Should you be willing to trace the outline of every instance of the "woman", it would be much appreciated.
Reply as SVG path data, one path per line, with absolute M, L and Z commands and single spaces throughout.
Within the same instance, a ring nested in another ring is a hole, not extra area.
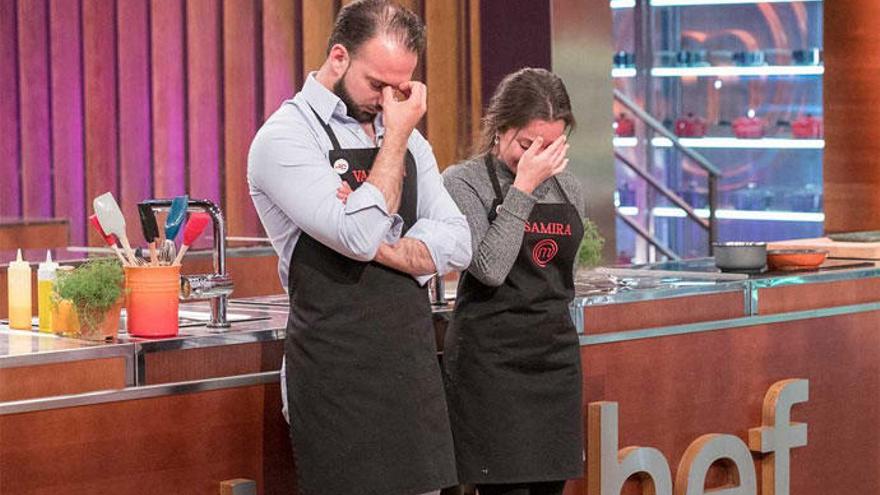
M 566 133 L 576 125 L 565 86 L 559 77 L 546 70 L 527 68 L 507 76 L 495 91 L 483 122 L 481 145 L 477 158 L 449 167 L 443 174 L 447 189 L 470 222 L 474 259 L 460 281 L 454 314 L 445 338 L 444 364 L 460 482 L 476 485 L 480 495 L 537 495 L 562 494 L 566 480 L 583 476 L 583 426 L 581 400 L 581 374 L 578 339 L 568 307 L 574 295 L 573 268 L 583 231 L 584 204 L 579 182 L 567 169 Z

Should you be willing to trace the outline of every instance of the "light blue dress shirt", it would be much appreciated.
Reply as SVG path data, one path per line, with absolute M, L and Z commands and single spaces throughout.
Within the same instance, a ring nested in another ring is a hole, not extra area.
M 262 223 L 279 258 L 279 273 L 283 287 L 287 288 L 290 257 L 302 231 L 324 245 L 348 257 L 362 261 L 371 261 L 382 242 L 393 244 L 400 238 L 402 219 L 397 215 L 388 213 L 384 195 L 374 186 L 366 181 L 342 203 L 335 195 L 343 180 L 329 164 L 328 157 L 332 144 L 317 117 L 330 124 L 342 148 L 371 148 L 376 146 L 357 121 L 348 116 L 345 104 L 334 94 L 317 81 L 312 73 L 307 78 L 301 91 L 284 103 L 263 125 L 252 142 L 248 158 L 248 179 L 250 194 Z M 445 189 L 430 144 L 415 129 L 408 139 L 408 148 L 414 157 L 418 173 L 418 192 L 417 221 L 403 236 L 423 241 L 430 253 L 439 274 L 467 269 L 471 258 L 471 241 L 467 221 Z M 374 121 L 377 142 L 381 143 L 384 131 L 381 112 Z M 423 285 L 432 275 L 414 277 Z

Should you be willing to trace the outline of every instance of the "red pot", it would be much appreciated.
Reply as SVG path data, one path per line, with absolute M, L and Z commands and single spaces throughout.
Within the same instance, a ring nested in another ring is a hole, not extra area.
M 707 130 L 706 120 L 689 112 L 686 117 L 681 117 L 676 120 L 674 126 L 674 133 L 680 137 L 705 137 Z
M 733 130 L 736 137 L 743 139 L 758 139 L 763 138 L 765 130 L 765 125 L 762 119 L 755 117 L 744 117 L 746 116 L 737 118 L 733 122 Z
M 635 121 L 624 113 L 621 113 L 615 118 L 613 127 L 617 137 L 631 137 L 635 136 Z
M 795 138 L 804 139 L 817 139 L 822 137 L 824 133 L 823 123 L 823 119 L 819 117 L 814 117 L 808 114 L 795 119 L 792 123 L 792 133 Z

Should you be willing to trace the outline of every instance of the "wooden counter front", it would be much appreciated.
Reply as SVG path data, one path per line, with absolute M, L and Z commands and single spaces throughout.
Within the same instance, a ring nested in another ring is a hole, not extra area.
M 724 315 L 724 298 L 715 299 L 716 308 L 704 305 L 710 300 L 688 297 L 602 307 L 605 319 L 589 321 L 590 309 L 585 312 L 585 326 L 591 323 L 581 348 L 584 377 L 584 404 L 603 401 L 617 402 L 619 409 L 619 450 L 631 446 L 656 447 L 667 459 L 674 480 L 685 449 L 700 436 L 713 433 L 731 434 L 748 443 L 748 429 L 761 427 L 763 398 L 773 383 L 788 379 L 809 380 L 809 401 L 793 406 L 791 421 L 807 423 L 807 446 L 791 449 L 790 493 L 801 495 L 827 495 L 880 492 L 880 427 L 880 307 L 880 278 L 870 277 L 836 281 L 799 283 L 757 289 L 757 315 L 750 317 L 739 315 L 727 321 L 706 322 L 705 313 Z M 736 485 L 737 476 L 731 464 L 717 463 L 710 469 L 706 489 Z M 568 484 L 565 495 L 595 495 L 583 479 Z M 636 476 L 626 482 L 622 495 L 642 494 L 641 481 Z M 762 474 L 761 455 L 753 453 L 758 484 L 757 494 L 766 495 L 760 487 Z M 639 338 L 632 337 L 630 327 L 641 324 Z
M 0 493 L 22 495 L 61 493 L 68 495 L 117 494 L 169 494 L 176 493 L 217 495 L 222 480 L 241 478 L 254 479 L 263 495 L 295 493 L 291 448 L 286 426 L 280 412 L 280 391 L 276 383 L 203 392 L 0 416 Z
M 584 307 L 584 334 L 589 335 L 664 326 L 730 319 L 744 316 L 744 293 L 734 291 L 717 294 L 677 297 L 655 300 Z
M 171 350 L 144 354 L 145 373 L 144 384 L 149 385 L 178 382 L 279 370 L 283 355 L 283 339 L 274 341 L 249 343 L 191 349 Z
M 93 359 L 19 367 L 0 368 L 0 402 L 24 400 L 34 398 L 83 393 L 101 390 L 119 389 L 126 386 L 126 378 L 125 359 L 121 357 Z

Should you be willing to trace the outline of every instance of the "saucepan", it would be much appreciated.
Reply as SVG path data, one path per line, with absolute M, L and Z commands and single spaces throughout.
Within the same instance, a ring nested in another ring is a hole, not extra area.
M 767 250 L 766 243 L 762 242 L 717 242 L 713 244 L 714 257 L 716 266 L 723 271 L 740 272 L 760 272 L 765 268 L 767 257 Z

